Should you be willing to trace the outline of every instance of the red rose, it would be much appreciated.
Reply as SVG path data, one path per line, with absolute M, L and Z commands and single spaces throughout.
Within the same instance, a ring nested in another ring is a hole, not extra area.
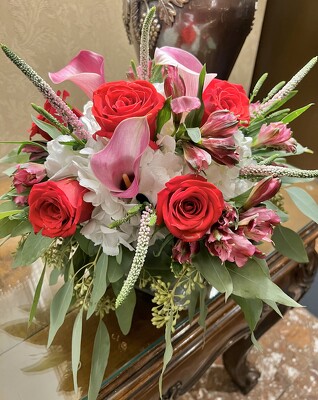
M 244 89 L 241 85 L 229 83 L 228 81 L 213 79 L 203 92 L 204 114 L 202 124 L 204 124 L 211 113 L 217 110 L 228 110 L 234 114 L 241 123 L 241 125 L 246 125 L 250 122 L 249 101 Z
M 33 122 L 30 131 L 30 138 L 31 140 L 33 136 L 37 134 L 41 135 L 44 139 L 48 141 L 52 140 L 52 138 L 44 131 L 40 128 L 34 123 Z M 44 104 L 43 108 L 48 112 L 60 122 L 64 125 L 64 122 L 61 116 L 57 114 L 55 108 L 46 100 L 45 104 Z M 62 94 L 62 100 L 64 101 L 71 95 L 66 91 L 64 90 Z M 77 109 L 72 107 L 72 111 L 80 118 L 83 114 Z M 48 123 L 51 123 L 43 116 L 38 114 L 37 118 L 41 121 Z M 60 96 L 62 92 L 58 91 L 57 90 L 57 95 Z
M 197 241 L 203 237 L 209 229 L 219 218 L 224 208 L 224 202 L 222 192 L 216 187 L 201 176 L 193 175 L 186 175 L 173 178 L 166 184 L 166 188 L 158 193 L 157 212 L 157 224 L 159 225 L 164 222 L 168 229 L 174 236 L 187 242 L 192 242 Z
M 92 205 L 83 201 L 83 196 L 88 190 L 82 187 L 76 180 L 68 178 L 58 181 L 48 181 L 34 185 L 31 190 L 29 197 L 29 203 L 30 207 L 29 214 L 29 219 L 33 227 L 35 234 L 42 230 L 42 235 L 50 237 L 68 237 L 75 233 L 77 224 L 85 221 L 90 218 L 92 210 Z
M 111 82 L 101 85 L 93 94 L 93 104 L 92 113 L 102 129 L 95 134 L 102 136 L 111 137 L 115 129 L 121 121 L 131 117 L 147 116 L 152 140 L 154 136 L 156 120 L 158 113 L 164 105 L 165 99 L 162 95 L 158 93 L 155 87 L 149 82 L 141 80 L 131 82 L 123 81 Z

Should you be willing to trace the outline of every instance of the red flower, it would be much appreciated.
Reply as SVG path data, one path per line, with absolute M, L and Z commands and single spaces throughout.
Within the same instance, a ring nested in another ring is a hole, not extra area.
M 249 100 L 244 89 L 241 85 L 229 83 L 229 82 L 217 79 L 213 79 L 203 92 L 204 114 L 202 124 L 206 122 L 211 113 L 217 110 L 230 110 L 240 122 L 241 125 L 246 125 L 250 122 L 249 105 Z
M 164 222 L 168 229 L 174 236 L 187 242 L 193 242 L 202 238 L 213 224 L 218 220 L 224 207 L 224 203 L 223 196 L 220 190 L 201 176 L 193 175 L 185 175 L 173 178 L 166 184 L 166 188 L 158 193 L 157 214 L 157 220 L 158 226 Z
M 33 136 L 37 134 L 41 135 L 45 140 L 50 141 L 51 137 L 44 131 L 38 127 L 35 123 L 32 123 L 32 125 L 30 131 L 30 138 L 31 140 Z M 48 102 L 50 101 L 46 101 L 43 107 L 47 112 L 48 112 L 60 122 L 64 124 L 64 122 L 61 116 L 57 114 L 55 108 Z M 70 95 L 68 92 L 64 90 L 62 94 L 62 98 L 64 102 Z M 82 117 L 82 113 L 77 109 L 76 108 L 72 108 L 72 110 L 78 117 Z M 47 123 L 51 123 L 43 116 L 38 114 L 37 119 L 38 119 Z M 59 96 L 61 95 L 61 91 L 57 91 L 57 95 Z
M 29 197 L 29 206 L 30 204 L 29 218 L 35 233 L 42 231 L 42 236 L 55 237 L 67 237 L 74 234 L 78 223 L 84 222 L 90 218 L 92 210 L 92 205 L 83 201 L 83 196 L 88 190 L 82 187 L 76 180 L 67 178 L 57 182 L 49 181 L 37 184 L 32 187 Z
M 100 136 L 111 138 L 115 129 L 121 121 L 131 117 L 136 117 L 147 116 L 148 123 L 150 128 L 151 136 L 151 140 L 154 137 L 156 120 L 158 113 L 163 107 L 165 100 L 163 96 L 157 92 L 154 86 L 146 81 L 138 80 L 133 82 L 119 81 L 106 83 L 100 86 L 93 94 L 93 105 L 92 112 L 101 128 L 96 134 Z

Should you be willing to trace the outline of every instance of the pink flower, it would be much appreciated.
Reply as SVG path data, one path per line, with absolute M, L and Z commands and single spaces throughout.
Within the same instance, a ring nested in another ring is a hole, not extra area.
M 139 168 L 141 158 L 148 146 L 150 138 L 150 131 L 146 116 L 140 117 L 129 118 L 119 123 L 114 132 L 109 142 L 105 148 L 92 156 L 91 163 L 91 167 L 97 179 L 109 189 L 113 196 L 124 198 L 132 198 L 138 194 L 139 186 L 139 177 L 140 173 Z
M 25 153 L 30 154 L 29 159 L 31 161 L 45 160 L 47 158 L 48 154 L 48 153 L 45 149 L 46 142 L 32 142 L 35 143 L 39 143 L 39 145 L 34 144 L 28 144 L 24 145 L 21 151 Z
M 161 65 L 167 65 L 177 67 L 180 74 L 184 82 L 186 89 L 186 96 L 190 96 L 193 97 L 197 96 L 199 84 L 199 76 L 203 67 L 201 63 L 196 57 L 184 50 L 172 47 L 167 46 L 156 49 L 154 57 L 155 63 Z M 209 73 L 206 75 L 204 87 L 208 85 L 217 74 L 213 74 Z
M 213 160 L 219 164 L 223 165 L 232 166 L 238 163 L 239 159 L 239 155 L 236 149 L 235 141 L 233 137 L 221 138 L 215 138 L 209 137 L 211 138 L 202 138 L 201 144 L 204 149 L 210 154 Z
M 246 210 L 272 198 L 279 190 L 281 186 L 281 181 L 279 178 L 267 177 L 257 183 L 252 189 L 246 201 L 242 207 Z
M 76 84 L 78 86 L 86 93 L 89 98 L 92 98 L 93 92 L 101 85 L 105 82 L 104 73 L 104 60 L 103 56 L 88 50 L 82 50 L 62 69 L 53 73 L 49 73 L 49 76 L 53 83 L 57 84 L 69 80 Z
M 176 262 L 177 260 L 180 264 L 189 263 L 190 263 L 193 256 L 198 253 L 200 249 L 200 245 L 199 242 L 187 242 L 180 240 L 178 240 L 172 250 L 172 257 Z
M 280 223 L 280 219 L 278 215 L 272 210 L 268 209 L 264 206 L 259 207 L 254 207 L 245 212 L 240 215 L 239 225 L 239 229 L 248 239 L 253 240 L 257 242 L 261 241 L 265 241 L 270 242 L 274 227 Z
M 33 186 L 38 183 L 42 181 L 46 176 L 46 172 L 44 166 L 40 164 L 34 163 L 29 163 L 25 164 L 18 165 L 16 170 L 13 176 L 13 184 L 18 194 L 21 194 L 27 191 Z M 18 196 L 13 199 L 18 204 L 23 205 L 27 204 L 28 196 L 24 195 L 22 196 Z
M 288 152 L 295 152 L 297 144 L 296 140 L 292 138 L 292 133 L 291 129 L 287 127 L 287 125 L 281 122 L 274 122 L 267 125 L 263 124 L 257 137 L 253 144 L 254 147 L 276 147 L 284 150 Z
M 189 143 L 185 142 L 183 144 L 184 157 L 191 169 L 199 173 L 203 170 L 206 170 L 211 163 L 212 160 L 210 154 L 206 151 Z
M 238 120 L 234 114 L 226 110 L 220 110 L 214 112 L 210 114 L 207 120 L 204 124 L 200 129 L 203 137 L 211 137 L 218 138 L 229 137 L 233 135 L 238 129 Z

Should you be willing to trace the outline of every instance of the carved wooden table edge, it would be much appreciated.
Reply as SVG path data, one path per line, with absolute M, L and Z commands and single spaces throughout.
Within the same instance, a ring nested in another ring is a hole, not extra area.
M 225 303 L 224 296 L 219 296 L 208 305 L 208 313 L 205 334 L 198 324 L 198 316 L 196 316 L 191 324 L 186 321 L 180 325 L 173 337 L 174 355 L 165 373 L 163 381 L 164 393 L 163 399 L 175 399 L 180 395 L 188 391 L 212 364 L 218 356 L 222 355 L 225 367 L 234 381 L 239 387 L 243 393 L 248 393 L 257 383 L 260 373 L 247 362 L 247 356 L 253 345 L 250 339 L 249 329 L 239 308 L 233 301 L 229 300 Z M 148 400 L 159 400 L 158 380 L 161 372 L 164 349 L 164 340 L 155 346 L 128 368 L 124 370 L 101 389 L 98 399 L 119 400 L 129 399 Z M 318 237 L 318 225 L 311 221 L 299 233 L 305 245 L 309 260 L 307 264 L 300 264 L 274 252 L 267 258 L 273 281 L 297 301 L 305 294 L 310 287 L 318 267 L 318 255 L 315 248 L 315 242 Z M 281 318 L 268 307 L 265 307 L 260 321 L 254 335 L 259 338 Z M 287 307 L 280 307 L 282 313 L 287 312 Z

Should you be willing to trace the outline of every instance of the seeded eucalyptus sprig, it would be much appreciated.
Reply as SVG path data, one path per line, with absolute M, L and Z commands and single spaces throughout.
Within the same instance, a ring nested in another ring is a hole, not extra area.
M 72 127 L 73 131 L 73 137 L 79 142 L 83 145 L 82 139 L 88 138 L 88 133 L 85 129 L 83 124 L 68 106 L 40 76 L 22 59 L 18 56 L 10 49 L 4 44 L 0 43 L 1 48 L 5 54 L 23 73 L 35 86 L 43 95 L 56 110 L 61 116 L 66 123 Z

